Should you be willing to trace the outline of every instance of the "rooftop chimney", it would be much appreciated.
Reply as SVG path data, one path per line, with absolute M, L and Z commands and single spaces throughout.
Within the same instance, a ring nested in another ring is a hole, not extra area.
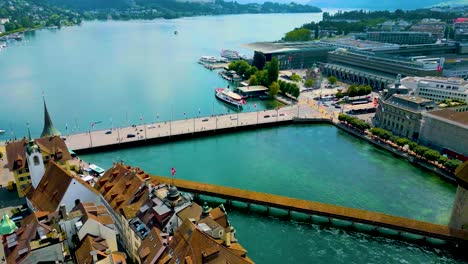
M 91 257 L 92 255 L 93 260 L 93 264 L 97 263 L 98 260 L 97 255 L 97 251 L 94 250 L 90 252 Z

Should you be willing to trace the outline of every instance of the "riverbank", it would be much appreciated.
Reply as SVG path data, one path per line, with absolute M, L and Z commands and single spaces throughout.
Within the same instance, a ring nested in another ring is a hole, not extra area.
M 400 157 L 415 165 L 427 170 L 431 171 L 435 173 L 445 180 L 446 180 L 453 184 L 456 184 L 456 178 L 454 174 L 441 169 L 440 168 L 421 159 L 416 158 L 410 155 L 406 152 L 396 149 L 390 146 L 386 143 L 375 140 L 360 131 L 354 129 L 349 127 L 344 124 L 339 122 L 335 122 L 334 125 L 339 128 L 374 145 Z

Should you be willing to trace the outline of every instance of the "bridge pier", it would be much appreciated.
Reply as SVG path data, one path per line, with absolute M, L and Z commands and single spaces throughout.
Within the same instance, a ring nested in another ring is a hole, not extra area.
M 291 218 L 291 210 L 286 211 L 288 212 L 287 217 L 290 218 Z
M 270 209 L 270 208 L 268 205 L 266 208 L 266 215 L 269 215 Z

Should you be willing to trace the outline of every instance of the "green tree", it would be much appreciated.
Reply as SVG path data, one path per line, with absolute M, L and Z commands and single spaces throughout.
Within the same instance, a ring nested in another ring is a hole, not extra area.
M 444 164 L 445 167 L 449 170 L 453 172 L 458 166 L 462 164 L 462 162 L 458 160 L 454 159 L 449 159 L 451 160 L 447 160 Z
M 273 82 L 269 87 L 269 95 L 272 97 L 276 96 L 278 93 L 280 89 L 280 85 L 276 82 Z
M 448 158 L 444 156 L 440 156 L 438 160 L 438 163 L 443 165 L 444 163 L 448 161 Z
M 358 87 L 355 85 L 353 84 L 349 86 L 347 90 L 347 93 L 349 97 L 354 97 L 358 95 Z
M 251 76 L 255 74 L 258 70 L 256 66 L 253 66 L 251 67 L 247 70 L 246 71 L 244 74 L 245 78 L 249 79 Z
M 254 74 L 255 75 L 251 75 L 249 79 L 249 85 L 254 86 L 254 85 L 258 85 L 259 83 L 256 75 Z
M 414 152 L 419 156 L 423 156 L 425 152 L 429 150 L 428 148 L 420 145 L 418 146 L 414 149 Z
M 237 71 L 236 71 L 239 75 L 243 76 L 247 70 L 248 71 L 250 69 L 250 65 L 245 61 L 244 60 L 240 60 L 238 66 Z
M 300 82 L 301 80 L 301 78 L 298 74 L 294 73 L 293 73 L 290 78 L 291 78 L 292 81 L 296 82 Z
M 419 146 L 418 144 L 412 141 L 411 141 L 407 144 L 409 145 L 409 149 L 413 151 Z
M 440 157 L 441 156 L 439 152 L 435 150 L 427 150 L 423 155 L 423 157 L 429 160 L 434 161 L 438 161 Z
M 0 151 L 0 159 L 4 158 L 3 157 L 3 152 Z
M 255 75 L 259 84 L 268 87 L 268 71 L 266 70 L 256 71 Z
M 381 128 L 378 128 L 374 127 L 369 130 L 372 134 L 384 140 L 388 140 L 392 138 L 393 134 L 389 131 Z
M 60 20 L 61 22 L 61 18 L 60 15 L 56 14 L 52 14 L 49 18 L 46 23 L 47 26 L 55 26 L 60 27 L 61 25 Z
M 314 29 L 314 38 L 317 39 L 319 38 L 319 28 L 318 23 Z
M 263 70 L 264 67 L 266 62 L 266 59 L 264 54 L 259 52 L 255 52 L 254 55 L 252 63 L 252 66 L 256 67 L 259 70 Z
M 290 91 L 289 93 L 293 96 L 293 97 L 298 98 L 299 94 L 300 96 L 300 91 L 298 87 L 296 86 L 298 85 L 294 85 Z
M 307 41 L 311 40 L 311 32 L 309 29 L 303 28 L 299 28 L 286 33 L 285 38 L 284 36 L 283 40 L 288 41 Z
M 337 83 L 337 78 L 334 76 L 330 76 L 327 78 L 329 83 L 333 85 Z
M 395 144 L 396 144 L 401 147 L 405 146 L 406 145 L 410 142 L 407 138 L 398 138 L 395 140 Z
M 314 86 L 315 82 L 313 79 L 307 79 L 304 84 L 305 87 L 309 88 Z
M 278 60 L 276 57 L 273 57 L 268 67 L 268 84 L 272 84 L 272 83 L 277 81 L 279 73 L 279 69 Z

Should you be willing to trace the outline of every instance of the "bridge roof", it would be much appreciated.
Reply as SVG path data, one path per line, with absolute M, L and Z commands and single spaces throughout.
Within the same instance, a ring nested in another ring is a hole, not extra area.
M 201 183 L 178 179 L 174 179 L 174 184 L 181 190 L 225 199 L 229 199 L 289 210 L 328 217 L 382 227 L 436 238 L 459 242 L 462 241 L 468 242 L 468 230 L 463 230 L 442 225 L 426 222 L 359 209 L 303 200 L 271 194 L 256 192 L 227 187 Z M 162 182 L 171 182 L 172 179 L 163 177 L 153 177 Z

